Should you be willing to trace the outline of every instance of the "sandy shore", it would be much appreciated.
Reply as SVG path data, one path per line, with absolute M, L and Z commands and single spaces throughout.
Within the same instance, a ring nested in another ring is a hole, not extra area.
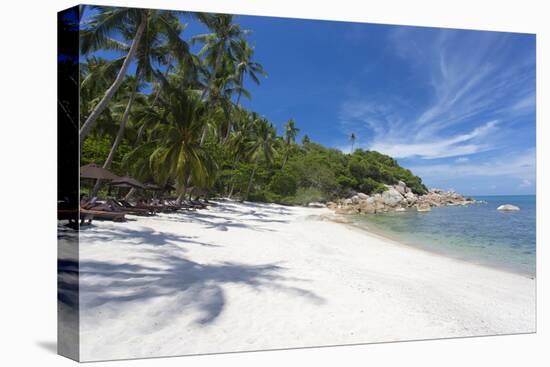
M 404 246 L 343 224 L 318 219 L 327 209 L 293 208 L 275 205 L 226 203 L 194 213 L 164 214 L 153 217 L 134 217 L 127 223 L 96 222 L 93 226 L 82 231 L 80 252 L 81 360 L 97 360 L 298 347 L 529 332 L 535 332 L 535 281 L 523 276 L 459 261 Z

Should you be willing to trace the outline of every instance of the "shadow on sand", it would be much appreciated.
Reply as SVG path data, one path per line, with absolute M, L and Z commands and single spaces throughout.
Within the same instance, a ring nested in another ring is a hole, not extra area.
M 174 245 L 198 245 L 206 247 L 220 247 L 217 245 L 197 240 L 198 236 L 189 236 L 173 234 L 173 233 L 157 231 L 151 228 L 146 227 L 142 227 L 138 229 L 134 229 L 122 227 L 102 227 L 101 230 L 95 230 L 91 228 L 84 233 L 83 241 L 98 241 L 102 242 L 115 241 L 123 241 L 126 243 L 137 245 L 151 245 L 155 246 Z
M 150 266 L 125 263 L 90 261 L 79 261 L 80 281 L 80 307 L 84 309 L 96 308 L 109 303 L 111 309 L 122 314 L 126 313 L 125 306 L 138 305 L 147 300 L 164 297 L 170 302 L 163 302 L 162 310 L 152 313 L 154 320 L 149 320 L 158 328 L 167 325 L 176 317 L 191 309 L 198 311 L 198 316 L 195 320 L 195 324 L 204 325 L 212 323 L 220 316 L 228 302 L 223 285 L 237 284 L 249 287 L 257 291 L 270 290 L 304 298 L 308 301 L 319 305 L 325 302 L 323 298 L 304 288 L 286 285 L 285 281 L 308 281 L 284 276 L 285 268 L 277 264 L 252 265 L 230 262 L 225 262 L 214 264 L 201 264 L 173 254 L 154 254 L 150 259 L 156 265 Z M 60 264 L 60 271 L 71 273 L 77 266 L 69 261 L 65 261 Z M 65 297 L 60 297 L 61 302 Z
M 227 285 L 237 285 L 247 287 L 259 293 L 265 291 L 277 292 L 304 299 L 316 305 L 324 304 L 325 300 L 310 290 L 296 286 L 296 282 L 308 282 L 309 280 L 285 276 L 286 268 L 279 263 L 257 264 L 247 264 L 235 262 L 203 263 L 193 261 L 186 255 L 192 246 L 221 247 L 220 245 L 201 241 L 195 236 L 187 236 L 158 231 L 145 227 L 133 229 L 122 226 L 108 226 L 100 228 L 91 227 L 83 233 L 82 241 L 91 241 L 107 245 L 111 243 L 122 243 L 138 247 L 132 257 L 101 261 L 80 259 L 79 263 L 70 259 L 60 259 L 59 266 L 60 279 L 78 278 L 79 306 L 84 312 L 107 305 L 106 309 L 113 318 L 141 307 L 147 307 L 147 320 L 157 330 L 171 323 L 177 317 L 197 314 L 193 322 L 199 325 L 212 324 L 228 306 Z M 216 215 L 194 212 L 188 215 L 164 215 L 158 220 L 191 221 L 205 225 L 209 228 L 245 227 L 260 230 L 258 225 L 234 222 L 222 213 Z M 70 304 L 75 292 L 71 284 L 60 284 L 59 302 Z M 264 221 L 263 214 L 250 212 L 252 220 Z M 250 210 L 267 210 L 258 204 L 250 204 Z M 285 208 L 276 209 L 279 214 L 290 212 Z M 229 205 L 224 205 L 225 210 L 235 210 Z M 149 301 L 163 298 L 159 303 Z
M 157 220 L 167 220 L 177 222 L 191 223 L 203 225 L 209 229 L 215 229 L 221 231 L 227 231 L 232 228 L 248 229 L 260 232 L 274 232 L 275 230 L 257 225 L 244 223 L 244 220 L 237 221 L 232 218 L 223 216 L 223 210 L 217 209 L 217 215 L 196 212 L 190 213 L 168 214 Z M 251 213 L 244 213 L 240 212 L 240 216 L 248 215 L 252 217 L 246 220 L 262 222 L 270 222 L 289 223 L 285 220 L 277 220 L 273 219 L 267 220 L 261 219 L 264 215 L 260 213 L 253 214 Z

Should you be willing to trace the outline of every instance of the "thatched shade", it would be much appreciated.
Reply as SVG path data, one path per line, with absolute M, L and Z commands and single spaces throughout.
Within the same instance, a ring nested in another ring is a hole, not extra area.
M 146 185 L 145 183 L 146 189 L 156 191 L 160 191 L 161 189 L 158 185 L 150 183 L 147 183 Z
M 101 167 L 95 164 L 89 164 L 84 166 L 80 167 L 80 177 L 83 178 L 97 179 L 106 180 L 114 180 L 120 178 L 108 170 Z
M 125 177 L 120 177 L 116 179 L 114 179 L 111 183 L 112 186 L 123 187 L 129 187 L 142 189 L 146 188 L 146 185 L 133 178 L 128 176 L 123 176 Z
M 146 185 L 145 183 L 146 189 L 150 190 L 159 191 L 166 191 L 175 190 L 175 187 L 172 185 L 168 183 L 161 187 L 155 184 L 151 183 L 147 183 Z

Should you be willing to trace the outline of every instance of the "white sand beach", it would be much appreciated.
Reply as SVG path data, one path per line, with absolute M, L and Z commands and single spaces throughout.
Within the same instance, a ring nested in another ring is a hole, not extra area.
M 223 202 L 217 206 L 195 212 L 131 218 L 127 223 L 97 222 L 81 231 L 80 254 L 80 353 L 82 361 L 270 349 L 452 337 L 535 332 L 535 280 L 524 276 L 448 258 L 406 246 L 347 225 L 319 219 L 329 210 L 262 204 Z

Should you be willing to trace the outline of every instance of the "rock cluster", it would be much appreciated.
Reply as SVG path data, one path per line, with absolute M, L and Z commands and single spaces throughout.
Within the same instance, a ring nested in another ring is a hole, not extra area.
M 387 185 L 387 190 L 382 193 L 378 193 L 370 196 L 363 193 L 359 193 L 349 198 L 339 200 L 327 203 L 327 207 L 334 210 L 336 214 L 357 214 L 364 213 L 368 214 L 395 211 L 416 210 L 420 212 L 430 211 L 432 207 L 450 206 L 457 205 L 467 205 L 475 202 L 473 199 L 465 197 L 455 192 L 451 191 L 447 192 L 439 189 L 431 189 L 427 194 L 421 195 L 417 195 L 403 182 L 399 180 L 398 184 L 391 186 Z

